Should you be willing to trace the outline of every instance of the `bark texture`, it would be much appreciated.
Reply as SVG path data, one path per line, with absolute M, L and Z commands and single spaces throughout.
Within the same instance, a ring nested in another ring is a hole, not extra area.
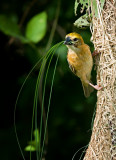
M 93 16 L 93 23 L 91 28 L 92 30 L 92 40 L 96 51 L 100 52 L 99 63 L 97 69 L 97 84 L 104 87 L 103 88 L 102 90 L 98 91 L 97 96 L 97 105 L 96 114 L 93 127 L 91 139 L 87 150 L 85 155 L 84 160 L 116 160 L 116 4 L 115 0 L 106 0 L 104 6 L 103 10 L 101 12 L 100 2 L 101 1 L 97 0 L 98 16 L 98 18 L 97 18 Z

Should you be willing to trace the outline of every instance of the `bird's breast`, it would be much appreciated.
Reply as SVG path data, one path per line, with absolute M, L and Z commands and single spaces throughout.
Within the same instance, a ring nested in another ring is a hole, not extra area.
M 79 59 L 79 58 L 76 53 L 68 53 L 67 56 L 67 60 L 69 64 L 69 66 L 72 72 L 78 76 L 79 78 L 80 76 L 82 67 L 82 63 Z
M 67 56 L 67 61 L 68 59 L 69 66 L 74 74 L 75 74 L 80 78 L 82 78 L 83 75 L 90 75 L 92 67 L 92 59 L 90 50 L 89 52 L 83 52 L 75 53 L 74 51 L 70 50 L 69 49 Z

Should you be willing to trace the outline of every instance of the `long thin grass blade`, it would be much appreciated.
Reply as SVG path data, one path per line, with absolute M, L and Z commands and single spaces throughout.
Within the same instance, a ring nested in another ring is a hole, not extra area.
M 26 82 L 30 75 L 39 63 L 43 60 L 43 61 L 41 65 L 39 74 L 37 80 L 35 92 L 34 101 L 33 108 L 32 121 L 31 136 L 31 142 L 32 140 L 33 125 L 34 115 L 35 117 L 35 129 L 37 129 L 37 109 L 38 95 L 38 91 L 41 77 L 43 70 L 48 59 L 51 54 L 53 54 L 54 50 L 60 45 L 64 42 L 61 42 L 57 44 L 52 47 L 40 60 L 36 63 L 27 76 L 24 81 L 21 87 L 17 96 L 14 110 L 14 127 L 16 138 L 19 148 L 20 151 L 22 156 L 23 160 L 25 160 L 25 157 L 23 151 L 21 147 L 21 145 L 19 141 L 18 132 L 17 134 L 16 119 L 16 111 L 19 98 L 23 88 Z M 37 153 L 37 160 L 39 159 L 38 154 L 38 150 Z M 30 151 L 30 160 L 31 160 L 31 149 Z M 42 107 L 44 103 L 45 102 L 42 102 Z M 44 87 L 45 89 L 46 81 L 45 83 Z M 50 61 L 52 60 L 53 57 L 52 57 Z M 41 128 L 42 130 L 42 126 L 41 124 Z M 50 65 L 51 62 L 48 64 Z M 46 78 L 47 80 L 47 75 Z M 44 93 L 43 96 L 44 98 Z M 43 114 L 42 112 L 42 114 L 41 117 Z M 45 91 L 44 92 L 45 94 Z M 40 152 L 40 149 L 39 150 Z
M 34 98 L 33 111 L 32 122 L 31 137 L 31 142 L 32 140 L 33 126 L 34 115 L 36 115 L 35 117 L 35 122 L 37 120 L 37 116 L 36 118 L 37 114 L 37 107 L 38 97 L 38 93 L 40 82 L 41 76 L 44 69 L 46 63 L 49 57 L 58 47 L 58 46 L 62 44 L 64 42 L 61 42 L 55 45 L 49 50 L 44 58 L 42 63 L 41 66 L 37 80 L 36 85 L 35 94 Z M 41 125 L 40 130 L 43 128 L 42 127 L 42 122 L 43 110 L 42 108 L 41 119 Z M 41 147 L 40 149 L 41 137 L 41 130 L 40 133 L 39 141 L 40 139 L 39 148 L 39 153 L 41 149 Z M 36 149 L 37 160 L 38 160 L 38 152 Z M 34 123 L 36 124 L 35 129 L 37 129 L 37 122 Z M 30 152 L 30 160 L 31 160 L 31 150 Z M 37 144 L 36 142 L 36 146 L 37 148 Z M 50 62 L 52 59 L 51 57 L 51 59 Z
M 51 99 L 52 92 L 54 79 L 57 65 L 58 61 L 59 55 L 58 55 L 55 66 L 53 74 L 52 82 L 50 92 L 49 100 L 47 114 L 45 127 L 44 136 L 42 147 L 40 158 L 40 160 L 42 159 L 43 152 L 45 141 L 46 132 L 48 120 L 49 111 L 50 107 Z
M 16 110 L 19 98 L 23 88 L 27 80 L 33 71 L 40 62 L 44 57 L 42 57 L 33 67 L 25 79 L 20 89 L 16 99 L 14 111 L 14 129 L 16 137 L 17 142 L 22 156 L 23 158 L 23 160 L 25 160 L 25 158 L 20 144 L 17 132 L 16 123 Z
M 43 111 L 44 103 L 45 93 L 46 83 L 49 69 L 51 62 L 55 52 L 57 49 L 63 42 L 60 43 L 59 42 L 56 48 L 55 48 L 50 60 L 48 65 L 45 78 L 43 91 L 42 102 L 42 109 L 41 114 L 40 127 L 40 138 L 41 140 L 42 130 L 42 121 Z M 41 148 L 41 141 L 39 144 L 39 151 Z

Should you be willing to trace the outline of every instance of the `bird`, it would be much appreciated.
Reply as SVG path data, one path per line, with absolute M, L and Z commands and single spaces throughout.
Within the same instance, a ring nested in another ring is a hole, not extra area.
M 93 65 L 93 60 L 92 55 L 90 49 L 88 45 L 84 43 L 84 41 L 81 35 L 75 32 L 73 32 L 66 35 L 64 43 L 67 47 L 68 48 L 67 59 L 69 66 L 69 67 L 74 74 L 78 77 L 79 77 L 82 83 L 83 88 L 85 97 L 89 97 L 91 93 L 94 89 L 99 90 L 101 90 L 102 87 L 97 85 L 93 85 L 91 81 L 91 73 Z

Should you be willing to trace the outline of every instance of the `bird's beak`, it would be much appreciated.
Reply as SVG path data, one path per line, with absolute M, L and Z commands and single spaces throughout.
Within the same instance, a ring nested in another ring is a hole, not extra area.
M 71 41 L 70 36 L 69 38 L 68 36 L 64 42 L 65 45 L 72 45 L 72 39 Z
M 65 40 L 63 44 L 67 45 L 67 42 Z

